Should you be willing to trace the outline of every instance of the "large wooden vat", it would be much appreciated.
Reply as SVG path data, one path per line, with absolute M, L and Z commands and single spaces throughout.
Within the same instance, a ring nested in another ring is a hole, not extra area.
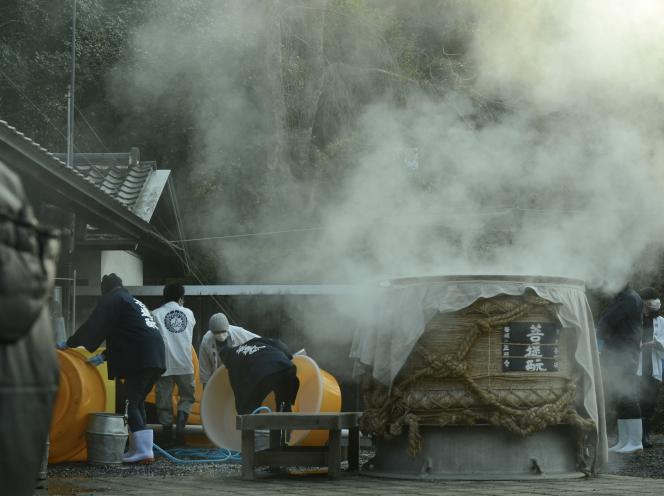
M 367 377 L 363 385 L 365 411 L 362 420 L 362 429 L 373 435 L 377 442 L 377 452 L 370 471 L 378 475 L 415 477 L 430 476 L 444 478 L 508 478 L 539 477 L 544 470 L 563 476 L 581 475 L 582 456 L 581 441 L 586 432 L 594 428 L 594 423 L 580 415 L 578 407 L 582 402 L 578 386 L 584 377 L 574 358 L 578 335 L 576 329 L 563 329 L 557 317 L 556 304 L 539 296 L 530 288 L 520 294 L 501 294 L 478 299 L 466 307 L 452 312 L 438 313 L 431 318 L 390 388 Z

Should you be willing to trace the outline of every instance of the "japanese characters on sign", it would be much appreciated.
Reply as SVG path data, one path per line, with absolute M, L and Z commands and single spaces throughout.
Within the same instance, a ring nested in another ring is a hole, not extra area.
M 542 373 L 559 371 L 559 345 L 560 329 L 553 323 L 511 323 L 503 328 L 502 337 L 502 372 L 531 372 Z

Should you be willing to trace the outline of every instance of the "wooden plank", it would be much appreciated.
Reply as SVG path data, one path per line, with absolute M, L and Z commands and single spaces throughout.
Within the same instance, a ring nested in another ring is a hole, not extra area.
M 282 432 L 285 431 L 277 430 L 270 430 L 269 439 L 269 445 L 270 451 L 277 451 L 281 450 L 282 444 Z M 276 464 L 277 465 L 270 465 L 270 470 L 276 473 L 279 469 L 280 465 Z M 279 463 L 282 463 L 280 459 Z
M 255 465 L 255 434 L 253 430 L 243 430 L 241 436 L 242 458 L 242 478 L 245 480 L 252 480 L 256 477 L 254 471 Z
M 328 466 L 328 454 L 324 451 L 311 451 L 307 452 L 289 451 L 280 451 L 265 450 L 255 453 L 254 462 L 254 466 L 321 466 Z
M 256 453 L 261 453 L 274 451 L 287 452 L 312 453 L 323 452 L 327 452 L 327 445 L 323 446 L 283 446 L 275 450 L 269 448 L 257 451 Z
M 358 425 L 360 414 L 359 412 L 347 412 L 343 413 L 320 413 L 316 414 L 304 413 L 272 413 L 253 415 L 238 415 L 236 418 L 236 428 L 240 430 L 251 429 L 340 429 L 356 427 Z
M 282 431 L 280 430 L 270 430 L 269 439 L 269 445 L 270 449 L 278 449 L 281 445 Z
M 358 427 L 354 427 L 349 429 L 348 445 L 347 460 L 348 458 L 349 470 L 351 472 L 359 472 L 359 446 L 360 440 L 359 429 Z
M 341 468 L 340 467 L 341 458 L 340 449 L 341 431 L 338 429 L 331 429 L 329 434 L 328 449 L 328 475 L 330 479 L 337 479 L 339 476 Z

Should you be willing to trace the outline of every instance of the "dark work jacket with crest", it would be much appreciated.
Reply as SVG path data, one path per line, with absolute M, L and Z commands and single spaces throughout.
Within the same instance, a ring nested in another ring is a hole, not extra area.
M 294 369 L 295 365 L 291 361 L 292 357 L 283 341 L 275 339 L 261 337 L 252 339 L 239 346 L 233 347 L 225 344 L 218 346 L 219 355 L 221 360 L 228 370 L 232 388 L 235 395 L 236 405 L 243 405 L 250 396 L 253 390 L 260 381 L 270 375 L 290 369 Z
M 156 368 L 165 371 L 165 346 L 157 325 L 146 306 L 122 287 L 117 287 L 102 296 L 91 315 L 67 341 L 69 347 L 83 346 L 91 352 L 97 349 L 105 339 L 109 380 L 116 377 L 123 378 L 147 368 Z

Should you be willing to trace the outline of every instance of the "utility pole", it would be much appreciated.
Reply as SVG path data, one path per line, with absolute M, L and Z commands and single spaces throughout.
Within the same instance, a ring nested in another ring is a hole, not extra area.
M 67 97 L 68 103 L 67 134 L 67 164 L 69 167 L 73 167 L 74 146 L 75 102 L 75 76 L 76 54 L 76 0 L 72 0 L 73 11 L 72 16 L 71 49 L 71 57 L 70 80 Z
M 67 98 L 68 104 L 67 127 L 67 165 L 72 168 L 74 164 L 74 135 L 75 113 L 75 78 L 76 56 L 76 0 L 72 0 L 72 19 L 70 69 L 70 82 L 68 88 Z M 69 300 L 71 303 L 69 321 L 72 335 L 76 328 L 76 283 L 77 271 L 73 267 L 71 249 L 63 258 L 66 257 L 67 276 L 71 284 L 69 291 Z M 76 225 L 76 219 L 72 225 L 72 237 L 75 237 Z

